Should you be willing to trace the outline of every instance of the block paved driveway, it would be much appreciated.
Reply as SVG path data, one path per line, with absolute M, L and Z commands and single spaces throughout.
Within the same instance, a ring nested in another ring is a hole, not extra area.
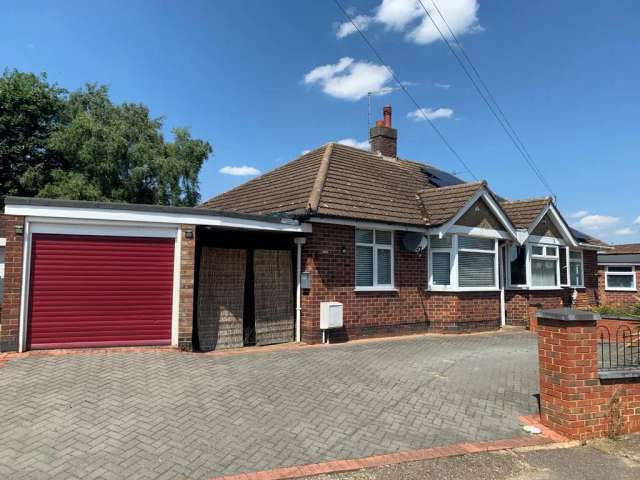
M 519 426 L 518 416 L 537 412 L 537 376 L 536 337 L 526 331 L 462 336 L 424 336 L 314 348 L 220 356 L 173 352 L 106 352 L 61 356 L 25 356 L 7 361 L 0 368 L 0 479 L 171 478 L 207 479 L 214 476 L 453 444 L 524 436 Z

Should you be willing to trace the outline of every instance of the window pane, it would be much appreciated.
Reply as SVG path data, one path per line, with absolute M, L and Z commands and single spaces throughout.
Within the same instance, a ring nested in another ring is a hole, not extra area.
M 356 286 L 373 286 L 373 247 L 356 246 Z
M 495 286 L 495 255 L 482 253 L 461 251 L 458 256 L 458 274 L 460 287 L 491 287 Z
M 4 264 L 5 260 L 5 247 L 0 247 L 0 264 Z
M 385 245 L 391 245 L 392 243 L 392 232 L 388 231 L 380 231 L 376 230 L 375 233 L 375 239 L 376 244 Z
M 440 238 L 437 236 L 430 236 L 430 244 L 431 248 L 450 248 L 452 244 L 452 237 L 450 236 L 446 236 L 442 238 Z
M 543 255 L 543 247 L 539 246 L 533 246 L 532 249 L 532 254 L 537 255 Z
M 547 246 L 546 249 L 546 255 L 549 256 L 557 256 L 557 248 L 555 247 L 551 247 Z
M 572 261 L 570 264 L 570 286 L 582 286 L 582 266 L 581 262 Z
M 383 285 L 391 285 L 391 251 L 386 249 L 377 249 L 377 262 L 378 260 L 377 269 L 377 280 L 378 284 Z
M 510 264 L 511 281 L 511 285 L 522 285 L 526 284 L 526 251 L 524 247 L 514 246 L 510 246 L 508 252 Z
M 356 229 L 356 243 L 369 243 L 369 244 L 373 243 L 373 232 L 372 230 L 368 230 Z
M 581 252 L 577 251 L 570 251 L 570 259 L 575 260 L 580 260 L 582 259 Z
M 490 239 L 485 239 L 475 238 L 471 237 L 459 236 L 458 241 L 458 248 L 473 249 L 494 251 L 494 241 Z
M 556 267 L 557 261 L 553 260 L 532 260 L 531 264 L 532 276 L 532 286 L 553 287 L 558 286 L 557 279 L 557 272 Z
M 612 272 L 631 272 L 633 271 L 631 266 L 609 266 L 608 268 L 607 266 L 607 271 Z
M 432 266 L 433 284 L 438 285 L 450 285 L 450 254 L 447 252 L 434 252 L 432 255 Z
M 633 275 L 608 275 L 607 278 L 608 288 L 625 288 L 629 289 L 633 288 Z

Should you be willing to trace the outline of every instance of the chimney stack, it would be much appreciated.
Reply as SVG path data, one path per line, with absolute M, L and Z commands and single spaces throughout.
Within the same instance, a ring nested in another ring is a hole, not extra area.
M 370 134 L 371 148 L 373 152 L 377 152 L 388 157 L 397 157 L 397 130 L 392 127 L 392 106 L 385 106 L 383 110 L 383 120 L 377 120 L 375 125 L 376 126 L 370 129 Z

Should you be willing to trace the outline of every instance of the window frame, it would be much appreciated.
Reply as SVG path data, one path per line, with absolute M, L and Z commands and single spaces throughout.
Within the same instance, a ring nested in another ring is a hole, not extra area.
M 427 289 L 430 291 L 455 292 L 499 291 L 499 281 L 500 276 L 499 265 L 499 250 L 498 239 L 492 238 L 481 237 L 456 233 L 451 233 L 451 247 L 447 248 L 431 248 L 431 236 L 429 236 L 428 253 L 427 260 L 428 268 Z M 459 286 L 459 268 L 458 255 L 460 251 L 485 254 L 492 254 L 494 257 L 493 261 L 494 273 L 494 286 L 467 287 Z M 438 253 L 448 252 L 450 256 L 450 281 L 449 285 L 433 284 L 432 259 L 433 252 Z M 468 248 L 460 248 L 458 240 L 460 236 L 464 237 L 483 239 L 493 241 L 493 250 L 487 250 Z
M 527 274 L 528 290 L 558 290 L 562 289 L 560 271 L 560 249 L 563 246 L 543 243 L 532 242 L 527 244 Z M 556 264 L 556 286 L 533 286 L 533 278 L 532 265 L 534 260 L 548 261 L 553 260 Z M 537 254 L 533 252 L 535 247 L 543 247 L 543 254 Z M 555 248 L 555 256 L 547 255 L 547 248 Z
M 520 245 L 511 243 L 506 245 L 505 252 L 505 270 L 506 274 L 505 283 L 506 288 L 516 290 L 525 290 L 529 288 L 529 265 L 530 259 L 529 254 L 529 250 L 526 245 Z M 511 284 L 511 261 L 509 261 L 509 248 L 512 246 L 518 248 L 523 248 L 525 256 L 525 263 L 524 267 L 525 273 L 525 282 L 521 284 Z
M 612 291 L 633 292 L 637 291 L 636 273 L 637 273 L 635 265 L 605 265 L 605 291 Z M 631 276 L 633 281 L 633 287 L 629 288 L 623 287 L 609 287 L 609 275 L 620 276 Z M 628 272 L 610 272 L 609 269 L 611 267 L 623 267 L 632 269 Z
M 584 273 L 584 250 L 579 250 L 567 248 L 566 250 L 567 262 L 567 277 L 568 287 L 573 288 L 585 288 Z M 580 263 L 581 268 L 580 270 L 581 274 L 580 283 L 577 285 L 571 285 L 571 263 Z M 580 254 L 580 260 L 571 260 L 571 252 L 575 252 Z
M 395 260 L 394 250 L 395 242 L 395 231 L 391 229 L 377 228 L 365 228 L 355 227 L 354 232 L 354 241 L 355 245 L 354 252 L 354 291 L 395 291 L 395 270 L 394 266 Z M 357 273 L 357 247 L 372 247 L 372 286 L 358 286 L 356 277 Z M 390 253 L 390 266 L 391 284 L 378 284 L 378 250 L 388 250 Z M 376 244 L 376 232 L 389 232 L 391 239 L 391 245 Z M 357 242 L 357 230 L 372 231 L 372 243 Z

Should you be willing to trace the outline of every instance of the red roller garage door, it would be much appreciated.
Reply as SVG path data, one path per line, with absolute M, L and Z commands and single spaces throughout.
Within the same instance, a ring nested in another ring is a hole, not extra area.
M 134 237 L 33 234 L 31 252 L 30 301 L 30 313 L 28 333 L 28 346 L 33 349 L 103 346 L 152 345 L 171 344 L 174 244 L 174 238 L 146 238 Z

